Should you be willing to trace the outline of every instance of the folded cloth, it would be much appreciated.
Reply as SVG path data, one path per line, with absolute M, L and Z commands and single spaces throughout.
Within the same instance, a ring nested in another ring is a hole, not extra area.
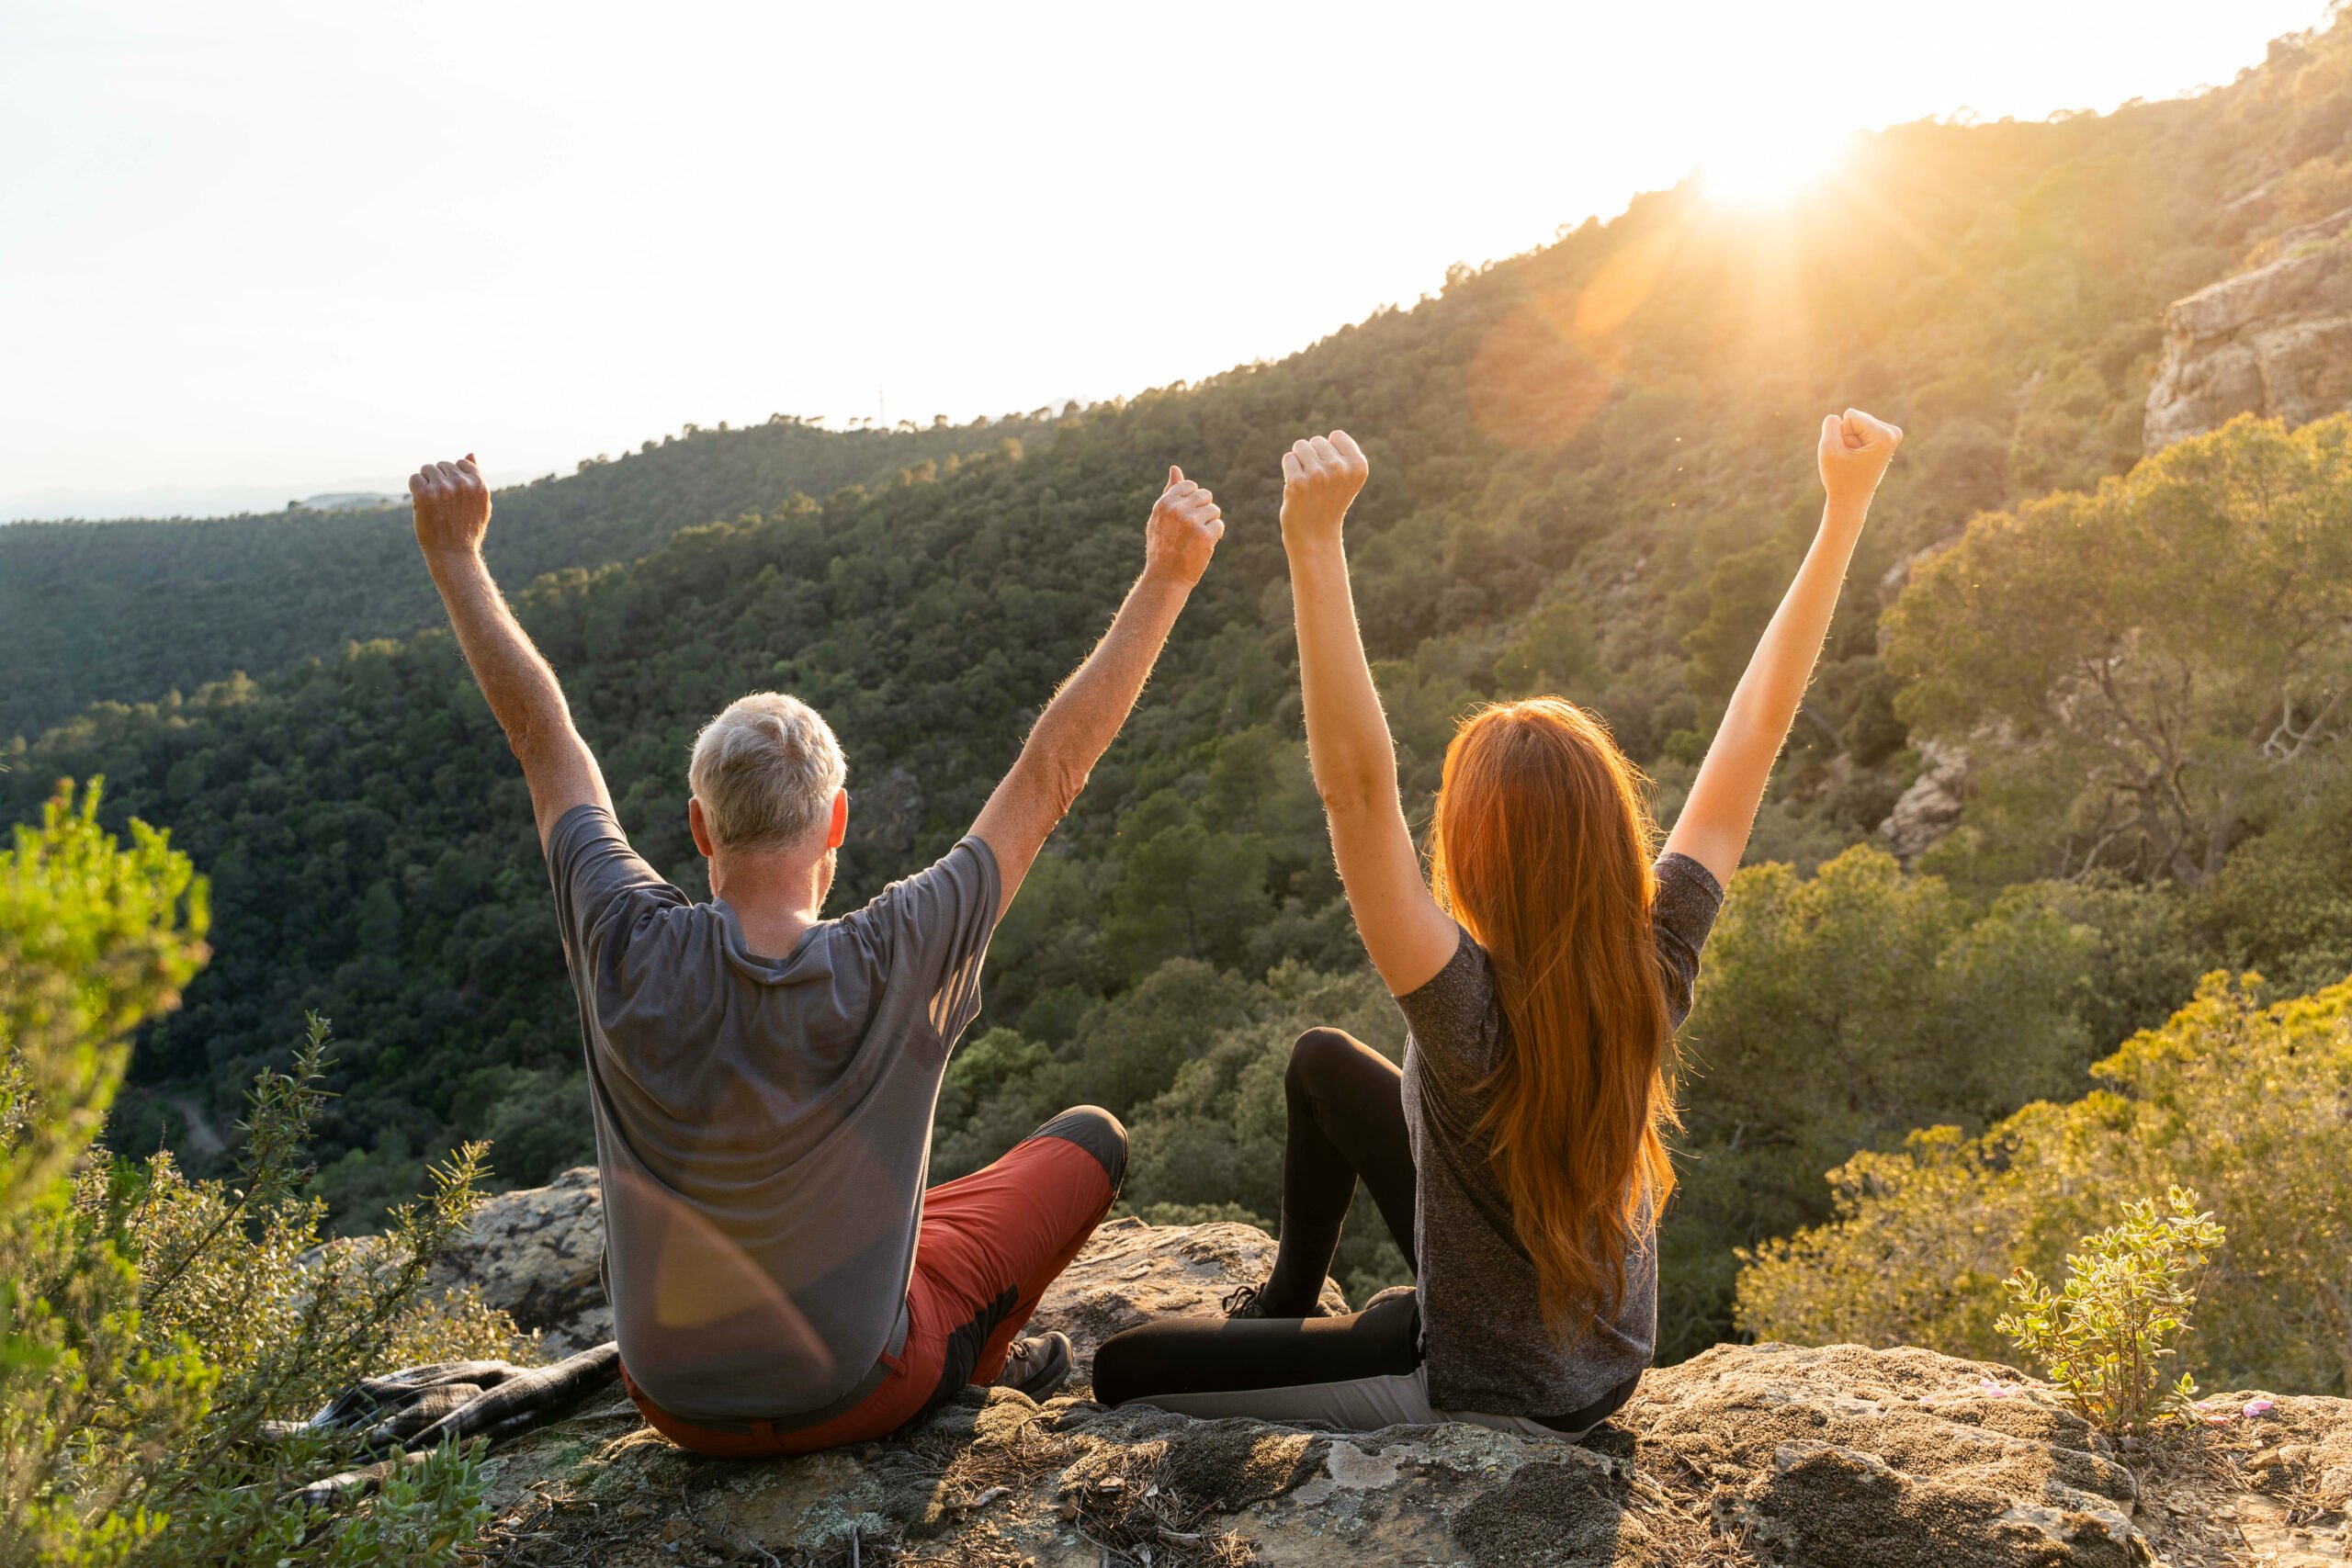
M 494 1442 L 555 1419 L 618 1378 L 617 1345 L 609 1341 L 548 1366 L 525 1368 L 500 1359 L 437 1362 L 365 1379 L 337 1395 L 307 1422 L 281 1429 L 282 1434 L 350 1432 L 357 1434 L 360 1452 L 372 1457 L 426 1450 L 446 1442 L 481 1437 Z

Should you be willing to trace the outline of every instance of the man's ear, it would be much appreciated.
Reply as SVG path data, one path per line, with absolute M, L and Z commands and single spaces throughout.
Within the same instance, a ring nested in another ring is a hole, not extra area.
M 690 796 L 688 813 L 690 831 L 698 852 L 707 859 L 715 855 L 715 846 L 710 837 L 706 818 L 698 797 Z
M 848 818 L 849 797 L 846 790 L 837 791 L 832 803 L 826 846 L 830 850 L 839 850 L 844 842 Z

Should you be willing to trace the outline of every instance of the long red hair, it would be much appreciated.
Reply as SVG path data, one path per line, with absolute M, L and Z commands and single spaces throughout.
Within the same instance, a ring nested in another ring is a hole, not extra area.
M 1649 1232 L 1675 1181 L 1662 1131 L 1679 1124 L 1665 1069 L 1672 1035 L 1652 933 L 1652 831 L 1641 774 L 1596 717 L 1565 699 L 1544 697 L 1482 707 L 1464 719 L 1446 753 L 1432 842 L 1431 871 L 1435 896 L 1490 956 L 1509 1036 L 1480 1130 L 1541 1284 L 1544 1312 L 1557 1331 L 1571 1335 L 1622 1305 L 1628 1256 Z

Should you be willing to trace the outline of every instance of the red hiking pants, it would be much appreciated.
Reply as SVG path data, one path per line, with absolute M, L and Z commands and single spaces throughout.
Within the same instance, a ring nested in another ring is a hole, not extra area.
M 649 1424 L 685 1449 L 716 1457 L 759 1458 L 804 1453 L 885 1436 L 950 1398 L 960 1385 L 989 1385 L 1001 1373 L 1012 1342 L 1033 1315 L 1046 1287 L 1067 1268 L 1111 1207 L 1125 1171 L 1125 1131 L 1110 1113 L 1088 1105 L 1055 1116 L 991 1166 L 927 1190 L 908 1292 L 909 1327 L 899 1355 L 883 1357 L 887 1375 L 856 1406 L 816 1425 L 787 1430 L 788 1418 L 703 1427 L 655 1406 L 622 1369 L 625 1386 Z

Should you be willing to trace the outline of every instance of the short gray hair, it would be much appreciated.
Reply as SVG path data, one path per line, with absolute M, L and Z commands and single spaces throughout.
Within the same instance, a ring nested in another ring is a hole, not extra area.
M 709 837 L 718 848 L 742 851 L 783 848 L 797 842 L 825 821 L 833 797 L 845 783 L 846 761 L 836 737 L 824 719 L 797 697 L 764 691 L 740 697 L 703 727 L 693 744 L 689 767 L 690 788 L 701 805 Z

